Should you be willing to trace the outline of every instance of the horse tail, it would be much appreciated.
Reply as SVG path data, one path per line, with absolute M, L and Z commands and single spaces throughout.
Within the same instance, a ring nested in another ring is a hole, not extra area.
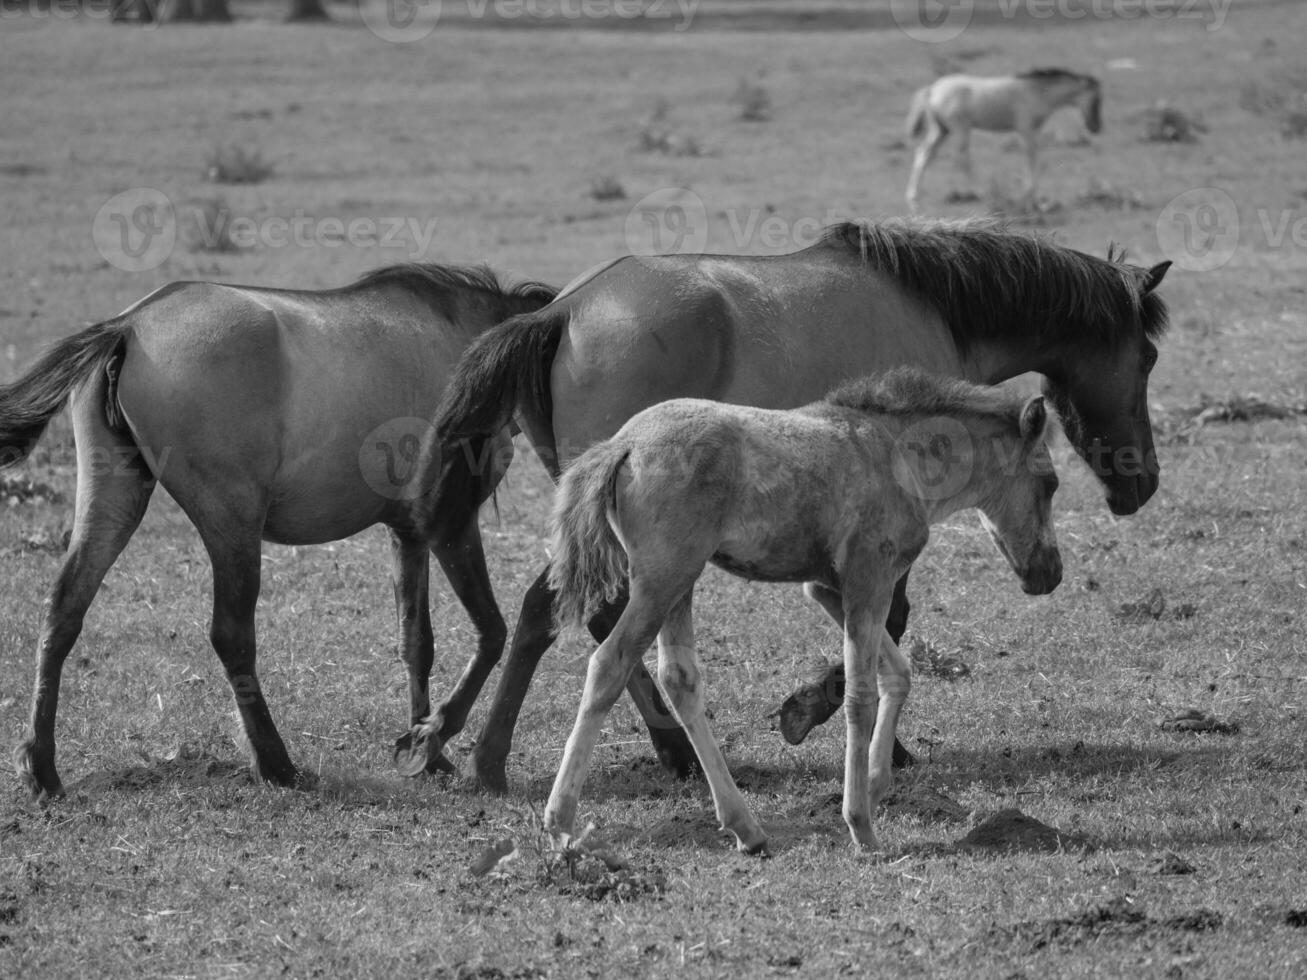
M 108 371 L 110 378 L 109 398 L 105 410 L 110 424 L 116 427 L 122 423 L 116 395 L 116 370 L 130 328 L 121 320 L 98 323 L 57 343 L 42 356 L 31 370 L 14 382 L 0 386 L 0 469 L 27 458 L 54 416 L 62 410 L 72 392 L 98 371 Z
M 555 594 L 555 620 L 559 628 L 582 624 L 604 603 L 616 599 L 628 575 L 627 556 L 609 517 L 615 498 L 617 475 L 629 456 L 629 447 L 610 440 L 588 450 L 570 466 L 561 479 L 552 520 L 553 554 L 548 581 Z
M 910 138 L 917 139 L 924 135 L 929 110 L 928 103 L 931 86 L 927 85 L 917 90 L 914 94 L 905 123 L 905 130 Z
M 440 471 L 426 520 L 441 521 L 446 514 L 465 515 L 479 506 L 492 492 L 496 473 L 486 451 L 495 435 L 511 423 L 516 410 L 528 415 L 549 434 L 549 445 L 536 448 L 553 454 L 551 368 L 563 331 L 571 315 L 565 310 L 544 309 L 511 317 L 477 337 L 459 359 L 435 417 L 435 438 L 440 450 Z

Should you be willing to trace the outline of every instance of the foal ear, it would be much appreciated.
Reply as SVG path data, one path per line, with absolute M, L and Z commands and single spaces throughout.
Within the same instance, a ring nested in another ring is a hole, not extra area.
M 1043 437 L 1047 422 L 1047 412 L 1043 396 L 1038 395 L 1029 399 L 1023 407 L 1020 415 L 1019 426 L 1022 437 L 1028 442 L 1033 442 Z
M 1171 261 L 1167 260 L 1154 266 L 1145 273 L 1143 280 L 1143 287 L 1142 291 L 1144 294 L 1151 293 L 1162 281 L 1166 273 L 1172 265 Z

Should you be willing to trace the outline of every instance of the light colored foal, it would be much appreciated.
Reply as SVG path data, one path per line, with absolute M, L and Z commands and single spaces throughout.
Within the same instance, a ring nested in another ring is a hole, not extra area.
M 1101 91 L 1098 79 L 1060 69 L 1038 69 L 1013 76 L 985 77 L 957 74 L 944 76 L 915 92 L 906 123 L 909 137 L 918 140 L 905 198 L 911 211 L 916 212 L 923 174 L 950 132 L 957 131 L 960 165 L 969 182 L 973 176 L 969 148 L 971 129 L 1018 132 L 1024 145 L 1027 168 L 1026 201 L 1034 197 L 1038 172 L 1038 131 L 1048 117 L 1061 106 L 1074 105 L 1080 109 L 1087 129 L 1093 134 L 1101 130 Z

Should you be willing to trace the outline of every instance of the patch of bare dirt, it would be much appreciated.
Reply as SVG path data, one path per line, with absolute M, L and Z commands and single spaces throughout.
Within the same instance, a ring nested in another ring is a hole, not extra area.
M 977 852 L 1007 852 L 1014 851 L 1055 852 L 1068 849 L 1085 849 L 1094 846 L 1085 835 L 1063 832 L 1023 813 L 1016 808 L 1007 808 L 994 813 L 977 824 L 968 834 L 953 845 L 955 850 Z
M 1150 918 L 1142 908 L 1126 899 L 1117 899 L 1107 904 L 1093 908 L 1074 916 L 1022 922 L 1007 927 L 996 927 L 993 932 L 1027 944 L 1031 952 L 1050 947 L 1068 948 L 1092 942 L 1104 937 L 1135 936 L 1154 931 L 1183 932 L 1210 932 L 1221 928 L 1224 919 L 1218 912 L 1204 908 L 1163 919 Z
M 1189 620 L 1198 612 L 1195 604 L 1186 602 L 1170 605 L 1161 589 L 1156 587 L 1146 596 L 1138 600 L 1121 604 L 1116 611 L 1117 620 L 1129 623 L 1142 623 L 1166 618 L 1178 620 Z
M 149 759 L 141 765 L 129 766 L 88 776 L 78 784 L 78 789 L 97 793 L 105 791 L 145 788 L 163 783 L 175 783 L 187 786 L 196 786 L 223 779 L 250 779 L 248 765 L 218 758 L 202 750 L 182 746 L 162 757 Z
M 1183 711 L 1176 715 L 1163 719 L 1159 723 L 1159 727 L 1167 731 L 1200 733 L 1209 732 L 1220 734 L 1235 734 L 1240 730 L 1237 723 L 1219 720 L 1213 715 L 1191 708 Z

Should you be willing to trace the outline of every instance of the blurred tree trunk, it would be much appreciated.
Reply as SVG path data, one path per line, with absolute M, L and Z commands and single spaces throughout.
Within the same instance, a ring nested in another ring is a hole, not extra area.
M 292 0 L 291 11 L 287 19 L 291 21 L 324 21 L 330 19 L 323 5 L 322 0 Z
M 183 22 L 206 23 L 226 23 L 232 20 L 227 0 L 163 0 L 158 11 L 158 19 L 160 23 L 179 23 Z

